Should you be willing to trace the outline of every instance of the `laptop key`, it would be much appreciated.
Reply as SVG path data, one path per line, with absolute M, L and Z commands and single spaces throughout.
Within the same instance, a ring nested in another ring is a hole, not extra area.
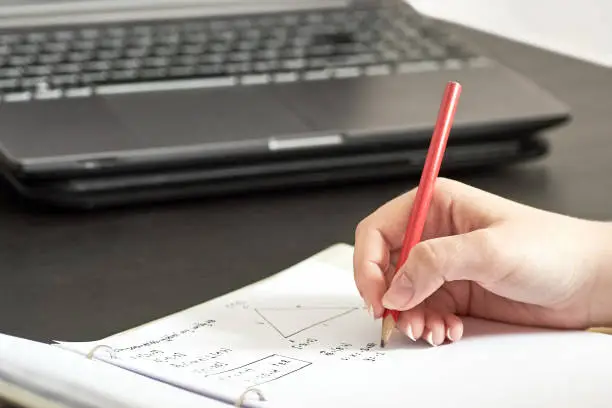
M 61 54 L 43 54 L 38 57 L 38 62 L 42 64 L 48 64 L 50 65 L 58 63 L 63 61 L 65 57 Z
M 168 75 L 174 78 L 183 77 L 193 77 L 197 69 L 193 66 L 179 66 L 177 67 L 173 67 L 168 70 Z
M 80 82 L 87 85 L 106 82 L 109 75 L 108 72 L 95 72 L 91 73 L 83 73 L 80 77 Z
M 41 46 L 42 51 L 48 53 L 61 53 L 67 51 L 70 47 L 68 43 L 58 42 L 49 42 L 42 45 Z
M 229 64 L 225 66 L 225 72 L 234 75 L 247 74 L 253 71 L 250 63 L 246 62 L 243 63 L 237 63 Z
M 101 35 L 100 31 L 96 29 L 84 29 L 79 32 L 80 37 L 84 39 L 90 40 L 94 40 L 100 37 Z
M 300 70 L 306 67 L 307 65 L 307 60 L 305 59 L 288 59 L 283 61 L 282 62 L 282 66 L 287 70 Z
M 73 63 L 69 63 L 65 64 L 62 64 L 55 67 L 55 72 L 58 73 L 77 73 L 81 71 L 82 69 L 82 65 Z
M 96 58 L 100 60 L 111 60 L 119 58 L 122 56 L 122 50 L 112 49 L 102 49 L 97 52 Z
M 125 51 L 125 56 L 131 58 L 142 58 L 148 55 L 149 55 L 149 49 L 145 47 L 141 47 L 143 48 L 130 48 Z
M 94 50 L 97 46 L 97 45 L 96 41 L 92 40 L 84 40 L 80 41 L 73 42 L 70 47 L 74 50 L 86 51 L 90 50 Z
M 17 44 L 12 46 L 11 48 L 11 52 L 15 54 L 23 55 L 26 54 L 34 54 L 38 53 L 40 46 L 37 44 L 29 44 L 25 43 L 27 44 Z
M 206 48 L 204 44 L 187 44 L 189 45 L 184 45 L 179 49 L 180 54 L 198 55 L 206 53 L 205 52 Z
M 131 70 L 122 70 L 112 71 L 110 76 L 110 80 L 114 82 L 131 81 L 132 81 L 138 77 L 138 70 L 133 69 Z
M 235 52 L 230 54 L 228 60 L 234 62 L 239 62 L 250 61 L 252 57 L 251 58 L 251 53 L 247 52 Z
M 378 61 L 375 55 L 370 53 L 371 54 L 364 54 L 350 55 L 345 57 L 345 61 L 347 65 L 364 65 L 377 63 Z
M 30 54 L 32 55 L 14 55 L 10 57 L 8 61 L 10 65 L 17 66 L 25 66 L 33 63 L 36 59 L 36 55 Z
M 59 75 L 53 76 L 50 80 L 51 83 L 53 87 L 61 87 L 61 88 L 65 87 L 74 86 L 78 84 L 79 82 L 79 77 L 80 76 L 72 74 L 74 75 Z
M 73 62 L 83 62 L 89 60 L 93 57 L 93 53 L 89 52 L 75 52 L 68 54 L 67 59 L 68 61 Z
M 256 62 L 253 66 L 253 70 L 257 72 L 268 72 L 276 70 L 278 67 L 278 63 L 275 61 L 265 61 L 261 62 Z
M 172 61 L 171 64 L 174 66 L 192 66 L 197 65 L 200 61 L 200 59 L 195 55 L 182 55 L 178 56 L 175 56 Z
M 44 77 L 24 77 L 26 78 L 22 78 L 20 83 L 22 88 L 29 89 L 33 89 L 35 88 L 39 85 L 37 84 L 46 83 L 46 78 Z
M 171 60 L 167 57 L 153 57 L 151 58 L 146 58 L 144 62 L 144 66 L 151 67 L 164 67 L 170 65 Z
M 113 61 L 90 61 L 92 62 L 85 63 L 83 66 L 83 70 L 86 71 L 106 71 L 112 69 L 113 65 Z
M 22 38 L 22 36 L 18 34 L 2 34 L 4 35 L 0 35 L 0 44 L 7 45 L 15 44 L 21 42 Z
M 14 92 L 7 92 L 2 95 L 2 100 L 5 102 L 23 102 L 31 100 L 32 96 L 32 92 L 26 91 L 17 90 Z
M 147 69 L 142 69 L 140 72 L 140 78 L 144 80 L 153 80 L 162 79 L 166 78 L 168 72 L 168 68 L 145 68 Z
M 41 65 L 39 66 L 28 66 L 25 70 L 25 75 L 40 76 L 44 76 L 49 75 L 52 73 L 52 69 L 50 66 L 46 65 Z
M 124 70 L 128 70 L 137 69 L 141 66 L 140 60 L 136 59 L 124 59 L 120 60 L 116 60 L 113 65 L 114 69 Z
M 19 77 L 23 74 L 22 73 L 23 70 L 19 68 L 15 68 L 11 67 L 12 68 L 6 68 L 0 69 L 0 78 L 14 78 Z
M 197 67 L 196 70 L 198 76 L 220 76 L 225 74 L 225 68 L 224 66 L 219 64 L 214 64 L 216 65 L 202 65 Z
M 124 39 L 122 38 L 103 38 L 98 42 L 98 46 L 105 49 L 117 49 L 121 48 L 124 44 Z
M 1 79 L 0 82 L 0 91 L 1 93 L 14 92 L 19 89 L 19 80 L 15 78 L 13 79 Z
M 226 55 L 225 55 L 221 53 L 216 53 L 214 54 L 206 54 L 199 57 L 199 61 L 204 64 L 222 64 L 224 63 L 226 59 Z

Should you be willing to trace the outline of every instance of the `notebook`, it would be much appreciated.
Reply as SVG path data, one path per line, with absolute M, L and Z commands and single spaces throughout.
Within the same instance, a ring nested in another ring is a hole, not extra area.
M 609 407 L 612 394 L 612 336 L 584 331 L 561 331 L 522 327 L 475 319 L 465 319 L 465 337 L 458 342 L 434 347 L 396 333 L 384 350 L 379 347 L 381 325 L 368 314 L 354 284 L 352 268 L 352 246 L 338 243 L 263 280 L 203 303 L 120 333 L 92 342 L 58 341 L 50 345 L 6 335 L 0 336 L 0 394 L 40 407 L 226 407 L 239 406 L 259 408 L 352 407 L 371 407 L 404 408 L 408 406 L 446 407 Z

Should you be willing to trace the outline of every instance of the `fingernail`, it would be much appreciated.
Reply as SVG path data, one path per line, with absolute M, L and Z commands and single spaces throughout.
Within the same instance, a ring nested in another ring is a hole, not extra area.
M 364 301 L 364 307 L 367 311 L 369 316 L 374 319 L 376 319 L 376 317 L 374 314 L 374 310 L 372 305 L 366 301 Z
M 435 347 L 436 345 L 433 341 L 433 333 L 432 331 L 428 331 L 427 335 L 425 336 L 425 340 L 431 345 Z
M 407 335 L 412 341 L 416 341 L 416 339 L 415 339 L 411 325 L 410 324 L 407 326 L 406 333 Z
M 450 328 L 448 328 L 446 332 L 447 338 L 451 341 L 453 341 L 451 334 Z
M 394 283 L 391 286 L 383 298 L 383 303 L 386 308 L 398 310 L 404 308 L 410 301 L 414 293 L 411 280 L 406 275 L 402 273 Z

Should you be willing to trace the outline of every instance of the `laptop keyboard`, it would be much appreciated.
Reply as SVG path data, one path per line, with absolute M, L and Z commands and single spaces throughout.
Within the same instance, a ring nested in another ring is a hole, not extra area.
M 478 63 L 484 60 L 449 36 L 435 29 L 408 7 L 400 4 L 386 7 L 260 15 L 251 18 L 237 17 L 176 21 L 159 23 L 94 26 L 0 33 L 0 98 L 5 102 L 72 97 L 84 97 L 94 94 L 128 93 L 141 91 L 263 84 L 354 77 L 362 75 L 389 75 L 452 68 Z

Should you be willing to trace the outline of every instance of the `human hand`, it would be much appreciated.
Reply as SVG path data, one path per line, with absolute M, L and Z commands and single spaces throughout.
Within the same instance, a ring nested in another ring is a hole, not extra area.
M 414 340 L 423 338 L 433 345 L 459 340 L 463 332 L 461 316 L 470 316 L 516 324 L 561 328 L 580 328 L 611 324 L 612 317 L 612 224 L 578 219 L 529 207 L 451 180 L 438 178 L 421 242 L 412 249 L 403 267 L 396 273 L 395 267 L 416 189 L 391 200 L 359 223 L 355 234 L 354 271 L 357 288 L 376 319 L 380 318 L 385 307 L 401 311 L 396 328 Z

